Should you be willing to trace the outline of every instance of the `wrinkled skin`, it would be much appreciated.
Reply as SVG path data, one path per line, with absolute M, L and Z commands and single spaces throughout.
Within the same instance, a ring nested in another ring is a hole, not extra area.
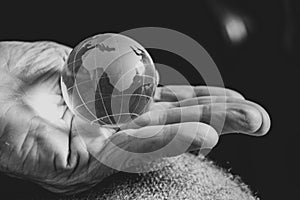
M 72 114 L 63 100 L 59 83 L 64 64 L 71 49 L 65 46 L 51 42 L 37 42 L 33 43 L 13 42 L 0 42 L 0 170 L 10 175 L 30 180 L 37 183 L 51 191 L 61 193 L 74 193 L 86 190 L 116 171 L 98 161 L 105 158 L 107 162 L 112 163 L 120 170 L 126 169 L 131 163 L 131 154 L 127 154 L 111 145 L 110 141 L 127 151 L 138 152 L 150 152 L 158 149 L 169 143 L 173 139 L 175 134 L 179 134 L 178 146 L 191 142 L 186 151 L 204 148 L 212 149 L 217 143 L 220 134 L 236 132 L 259 136 L 264 134 L 269 130 L 270 124 L 269 116 L 263 108 L 256 104 L 245 100 L 243 96 L 236 92 L 219 88 L 209 88 L 202 86 L 195 87 L 185 86 L 171 86 L 157 89 L 154 100 L 149 112 L 141 116 L 117 132 L 115 130 L 91 125 Z M 161 157 L 175 156 L 183 152 L 177 151 L 166 151 L 149 160 Z M 218 125 L 218 118 L 226 117 L 224 127 Z M 217 120 L 213 124 L 208 120 L 213 116 Z M 155 137 L 147 138 L 147 134 L 157 133 Z M 226 104 L 225 110 L 220 109 Z M 143 159 L 139 159 L 142 165 Z

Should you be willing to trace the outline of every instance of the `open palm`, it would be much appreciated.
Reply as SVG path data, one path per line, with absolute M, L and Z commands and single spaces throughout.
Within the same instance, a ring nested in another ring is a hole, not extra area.
M 186 151 L 204 148 L 213 148 L 216 144 L 221 133 L 238 132 L 260 136 L 266 133 L 270 126 L 270 120 L 265 110 L 257 104 L 245 100 L 241 95 L 236 92 L 219 88 L 180 86 L 171 86 L 157 89 L 154 102 L 149 111 L 121 128 L 118 132 L 112 129 L 105 128 L 90 124 L 73 115 L 66 105 L 62 97 L 59 81 L 64 64 L 71 49 L 65 46 L 51 42 L 36 42 L 32 43 L 18 42 L 1 42 L 0 47 L 0 170 L 11 175 L 31 180 L 54 192 L 78 192 L 86 189 L 99 182 L 109 175 L 119 170 L 123 170 L 153 159 L 178 155 L 182 153 L 181 146 L 187 146 Z M 163 148 L 175 138 L 176 141 L 168 148 L 151 157 L 144 157 L 145 153 L 151 152 Z M 221 124 L 223 117 L 225 121 L 224 127 L 218 124 L 218 118 Z M 212 124 L 210 118 L 216 119 Z

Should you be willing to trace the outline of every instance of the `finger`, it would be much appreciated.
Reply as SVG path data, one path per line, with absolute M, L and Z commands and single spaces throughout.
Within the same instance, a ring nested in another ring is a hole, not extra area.
M 127 124 L 126 128 L 136 129 L 141 127 L 148 126 L 168 124 L 178 123 L 185 122 L 203 122 L 211 125 L 219 133 L 229 133 L 238 132 L 248 134 L 261 134 L 256 132 L 261 128 L 263 119 L 261 115 L 259 110 L 254 107 L 254 106 L 241 103 L 230 103 L 226 104 L 222 103 L 211 104 L 185 107 L 180 107 L 162 110 L 151 111 L 144 114 Z
M 174 85 L 172 86 L 158 87 L 156 90 L 155 96 L 154 97 L 156 101 L 176 101 L 186 99 L 203 96 L 224 96 L 233 97 L 243 99 L 245 98 L 239 93 L 230 89 L 223 88 L 219 87 L 203 86 L 197 86 L 195 87 L 187 85 Z
M 182 107 L 187 106 L 201 105 L 213 103 L 230 103 L 245 104 L 253 107 L 258 110 L 262 119 L 262 123 L 260 128 L 255 132 L 255 135 L 262 136 L 260 135 L 265 135 L 269 130 L 271 126 L 271 121 L 269 116 L 265 109 L 263 107 L 256 103 L 249 101 L 233 97 L 211 96 L 213 97 L 206 96 L 204 97 L 199 97 L 188 99 L 183 100 L 178 102 L 173 102 L 169 103 L 168 108 L 178 106 Z
M 248 105 L 256 109 L 259 113 L 262 120 L 262 123 L 260 127 L 255 133 L 255 135 L 262 136 L 260 135 L 265 135 L 269 130 L 271 126 L 271 121 L 269 115 L 265 109 L 263 107 L 256 103 L 250 101 L 237 98 L 233 97 L 211 96 L 213 97 L 205 96 L 207 97 L 199 97 L 188 99 L 183 100 L 178 102 L 173 102 L 169 103 L 168 108 L 177 107 L 193 106 L 197 105 L 201 105 L 217 103 L 227 103 L 227 105 L 231 103 Z
M 219 103 L 242 103 L 246 100 L 239 98 L 227 96 L 203 96 L 201 97 L 193 97 L 195 98 L 186 99 L 176 102 L 160 102 L 163 103 L 168 103 L 170 104 L 174 107 L 180 107 L 191 106 L 208 104 Z M 170 105 L 169 107 L 171 107 Z
M 200 97 L 196 97 L 179 101 L 171 102 L 156 102 L 150 105 L 149 110 L 153 111 L 154 110 L 163 110 L 177 107 L 181 107 L 192 106 L 208 104 L 217 103 L 233 103 L 237 102 L 240 103 L 241 101 L 241 99 L 233 97 L 221 96 L 204 96 Z
M 239 103 L 243 102 L 243 100 L 238 98 L 225 96 L 203 96 L 199 97 L 196 97 L 179 101 L 173 102 L 158 102 L 154 103 L 151 105 L 149 110 L 159 110 L 168 109 L 176 107 L 181 107 L 192 106 L 208 104 L 217 103 Z
M 260 117 L 262 121 L 260 128 L 257 130 L 256 130 L 254 134 L 250 134 L 252 135 L 259 136 L 265 135 L 270 129 L 271 125 L 271 120 L 269 115 L 265 109 L 263 107 L 256 103 L 250 101 L 244 100 L 234 100 L 238 103 L 239 102 L 252 107 L 259 111 Z
M 137 140 L 142 142 L 132 147 L 142 152 L 151 152 L 155 150 L 159 149 L 170 143 L 174 138 L 176 141 L 176 147 L 189 147 L 184 151 L 189 151 L 194 149 L 205 148 L 213 148 L 217 144 L 218 140 L 218 135 L 216 131 L 210 126 L 204 123 L 198 122 L 188 122 L 184 123 L 154 126 L 148 126 L 137 130 L 131 129 L 132 133 L 131 133 Z M 128 131 L 123 131 L 127 134 L 129 134 Z M 152 139 L 154 142 L 147 141 Z
M 137 162 L 146 163 L 150 160 L 155 160 L 163 157 L 167 157 L 179 155 L 187 151 L 203 148 L 212 148 L 218 143 L 218 135 L 214 129 L 207 124 L 196 122 L 189 122 L 191 123 L 173 124 L 174 125 L 150 126 L 144 127 L 140 129 L 132 129 L 119 132 L 112 136 L 110 142 L 102 151 L 102 155 L 108 155 L 105 157 L 101 156 L 100 160 L 119 170 L 130 167 L 131 163 L 137 164 Z

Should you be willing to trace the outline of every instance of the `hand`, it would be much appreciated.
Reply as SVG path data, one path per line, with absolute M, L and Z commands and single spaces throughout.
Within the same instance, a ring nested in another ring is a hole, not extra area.
M 175 142 L 169 150 L 163 151 L 154 158 L 175 156 L 183 152 L 175 150 L 182 146 L 187 146 L 186 151 L 204 148 L 212 148 L 216 145 L 219 135 L 223 133 L 237 132 L 259 136 L 265 134 L 270 126 L 270 120 L 266 111 L 257 104 L 247 101 L 238 93 L 227 89 L 202 87 L 178 86 L 171 86 L 157 89 L 154 102 L 151 106 L 149 111 L 123 127 L 118 131 L 89 124 L 71 113 L 62 97 L 59 81 L 63 66 L 71 49 L 65 46 L 50 42 L 25 43 L 21 42 L 1 42 L 0 48 L 0 169 L 10 175 L 31 180 L 54 192 L 74 193 L 87 189 L 118 170 L 124 170 L 137 162 L 129 152 L 147 153 L 161 148 L 178 136 Z M 221 124 L 222 118 L 226 119 L 224 126 L 218 125 L 218 119 Z M 116 169 L 107 166 L 102 163 L 113 165 Z M 209 119 L 215 119 L 213 123 Z M 148 136 L 154 134 L 153 138 Z

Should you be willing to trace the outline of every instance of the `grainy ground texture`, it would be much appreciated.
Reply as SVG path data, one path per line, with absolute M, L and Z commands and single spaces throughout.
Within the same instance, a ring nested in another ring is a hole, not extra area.
M 107 178 L 101 183 L 89 191 L 76 195 L 65 197 L 56 197 L 52 199 L 71 200 L 100 200 L 104 199 L 111 200 L 140 200 L 173 199 L 202 200 L 250 200 L 259 199 L 253 195 L 247 186 L 241 182 L 239 178 L 232 175 L 201 156 L 195 156 L 191 154 L 185 154 L 179 157 L 165 160 L 169 165 L 158 171 L 141 174 L 137 174 L 119 173 Z

